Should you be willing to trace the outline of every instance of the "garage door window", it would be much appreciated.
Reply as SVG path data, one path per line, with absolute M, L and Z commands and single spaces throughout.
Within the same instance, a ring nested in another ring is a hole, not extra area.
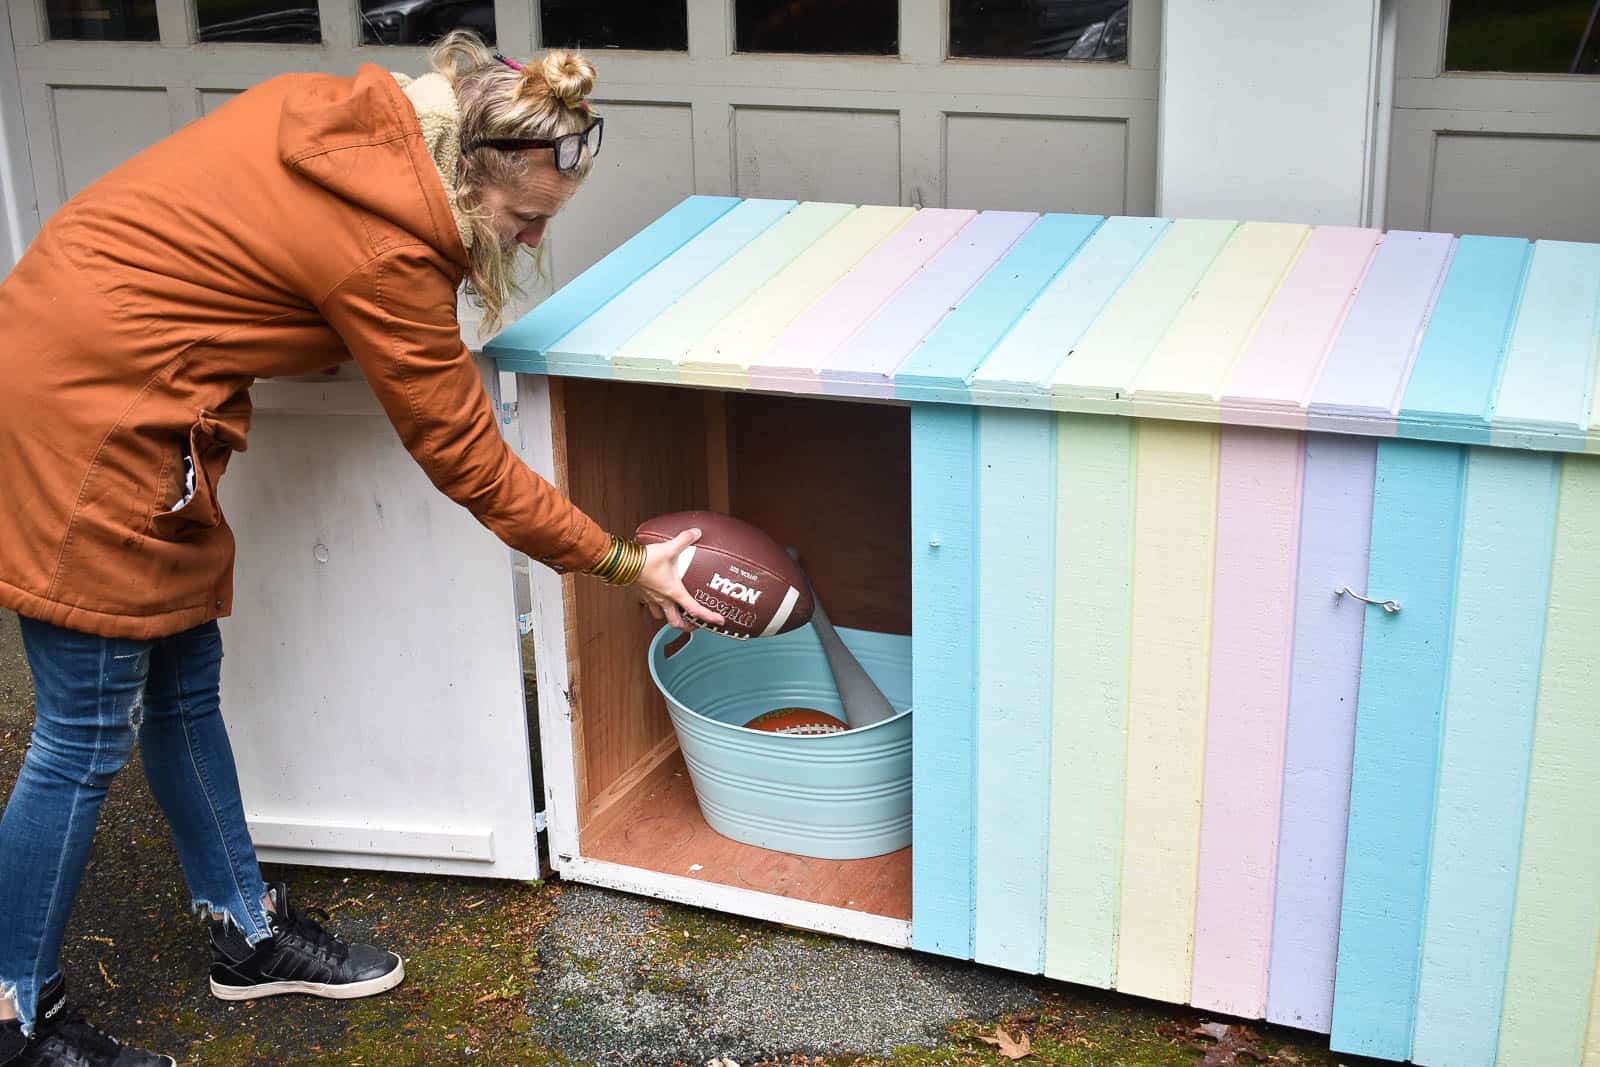
M 47 0 L 47 17 L 49 34 L 52 39 L 74 40 L 153 41 L 160 39 L 155 0 Z
M 546 46 L 585 49 L 617 49 L 671 51 L 687 51 L 687 21 L 685 0 L 540 0 L 540 14 L 543 42 Z
M 898 0 L 818 0 L 808 3 L 796 3 L 791 0 L 735 0 L 735 48 L 740 52 L 897 55 L 898 51 Z
M 196 7 L 198 41 L 208 43 L 252 42 L 261 43 L 318 43 L 321 39 L 320 20 L 315 0 L 198 0 Z
M 1600 75 L 1600 0 L 1453 0 L 1450 4 L 1445 67 L 1452 71 L 1539 73 Z
M 1126 62 L 1128 57 L 1129 0 L 950 0 L 950 55 L 956 57 L 1067 60 Z
M 469 29 L 492 46 L 495 42 L 494 0 L 361 0 L 362 42 L 367 45 L 429 45 L 455 29 Z

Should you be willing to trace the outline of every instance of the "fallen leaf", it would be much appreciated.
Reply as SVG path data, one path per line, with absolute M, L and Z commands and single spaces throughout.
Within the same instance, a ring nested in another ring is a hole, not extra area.
M 1198 1024 L 1191 1033 L 1195 1036 L 1216 1042 L 1207 1049 L 1199 1067 L 1237 1067 L 1241 1059 L 1257 1062 L 1265 1062 L 1266 1058 L 1255 1047 L 1259 1039 L 1255 1032 L 1246 1027 L 1210 1022 Z
M 996 1047 L 998 1053 L 1008 1059 L 1018 1060 L 1031 1055 L 1031 1040 L 1024 1032 L 1019 1039 L 1014 1039 L 1003 1029 L 997 1027 L 994 1036 L 979 1035 L 978 1040 Z

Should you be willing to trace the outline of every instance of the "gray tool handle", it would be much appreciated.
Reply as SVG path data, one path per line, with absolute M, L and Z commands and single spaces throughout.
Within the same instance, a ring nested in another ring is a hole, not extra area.
M 895 709 L 836 633 L 813 588 L 813 609 L 811 621 L 825 653 L 848 724 L 853 730 L 895 717 Z M 788 548 L 789 554 L 799 560 L 796 549 Z

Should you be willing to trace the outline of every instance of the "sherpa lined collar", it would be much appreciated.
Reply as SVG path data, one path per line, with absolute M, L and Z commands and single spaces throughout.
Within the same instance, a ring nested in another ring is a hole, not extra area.
M 460 112 L 455 93 L 448 80 L 441 74 L 433 72 L 414 78 L 399 72 L 391 72 L 416 111 L 427 148 L 442 181 L 455 225 L 464 248 L 471 250 L 474 232 L 457 203 L 456 192 L 461 169 Z

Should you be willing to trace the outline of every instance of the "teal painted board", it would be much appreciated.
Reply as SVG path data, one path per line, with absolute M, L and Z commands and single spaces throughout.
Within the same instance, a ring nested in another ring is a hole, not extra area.
M 1047 214 L 1039 219 L 906 360 L 900 364 L 895 376 L 895 396 L 903 400 L 966 403 L 968 378 L 1043 289 L 1072 258 L 1102 222 L 1102 216 L 1061 214 Z
M 1045 931 L 1045 897 L 1049 799 L 1054 581 L 1055 477 L 1055 414 L 989 409 L 979 414 L 979 564 L 978 655 L 975 958 L 983 963 L 1030 973 L 1042 971 Z
M 1170 223 L 1164 219 L 1116 217 L 1108 219 L 1055 278 L 972 376 L 968 391 L 974 403 L 1014 405 L 1042 409 L 1050 409 L 1049 384 L 1055 372 L 1107 303 L 1144 259 Z
M 561 288 L 485 346 L 484 353 L 496 360 L 501 371 L 547 373 L 544 352 L 555 342 L 727 212 L 732 210 L 741 202 L 735 197 L 694 195 L 685 199 Z
M 1494 1064 L 1511 931 L 1553 546 L 1559 462 L 1553 455 L 1477 447 L 1468 454 L 1455 614 L 1444 712 L 1412 1060 L 1428 1064 Z
M 1501 237 L 1461 237 L 1419 348 L 1398 417 L 1401 435 L 1423 437 L 1441 435 L 1440 424 L 1447 426 L 1452 439 L 1488 443 L 1490 408 L 1521 297 L 1532 246 L 1527 240 Z
M 1494 436 L 1511 444 L 1530 443 L 1525 439 L 1552 436 L 1582 439 L 1587 431 L 1600 329 L 1600 245 L 1541 240 L 1535 246 L 1518 318 L 1495 399 L 1492 419 Z
M 619 347 L 739 250 L 797 206 L 794 200 L 748 199 L 719 218 L 612 299 L 609 303 L 552 344 L 545 357 L 550 373 L 594 377 L 611 376 L 611 358 Z
M 918 404 L 911 409 L 912 501 L 913 662 L 913 749 L 912 942 L 917 950 L 965 959 L 973 956 L 976 759 L 976 643 L 978 531 L 973 505 L 978 489 L 978 413 L 972 408 Z
M 1398 601 L 1401 611 L 1390 615 L 1377 607 L 1366 608 L 1331 1040 L 1333 1050 L 1405 1061 L 1411 1049 L 1442 707 L 1452 618 L 1464 461 L 1461 447 L 1402 440 L 1383 440 L 1378 447 L 1368 579 L 1365 596 Z

